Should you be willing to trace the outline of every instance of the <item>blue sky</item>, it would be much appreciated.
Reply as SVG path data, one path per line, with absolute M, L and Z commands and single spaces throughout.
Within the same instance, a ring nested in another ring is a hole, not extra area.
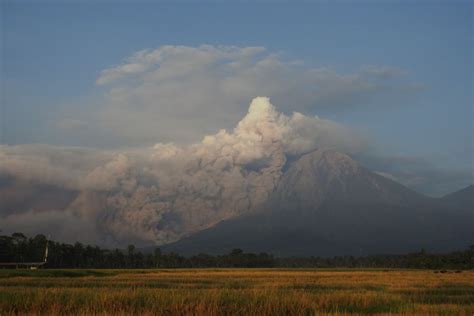
M 341 75 L 358 74 L 363 66 L 391 67 L 403 73 L 388 84 L 389 90 L 354 100 L 354 106 L 319 106 L 293 109 L 309 114 L 316 114 L 359 130 L 371 139 L 373 150 L 379 156 L 414 157 L 425 160 L 443 170 L 472 170 L 473 130 L 473 4 L 467 1 L 426 2 L 338 2 L 331 4 L 324 2 L 293 3 L 268 1 L 255 4 L 248 2 L 194 4 L 190 2 L 154 4 L 150 2 L 72 1 L 68 3 L 33 1 L 3 1 L 1 5 L 2 17 L 1 43 L 2 47 L 2 142 L 9 144 L 37 143 L 105 147 L 129 146 L 129 139 L 141 146 L 150 144 L 152 137 L 129 136 L 111 138 L 105 135 L 100 142 L 81 132 L 72 135 L 51 127 L 51 121 L 64 117 L 83 120 L 85 113 L 95 112 L 109 88 L 97 85 L 96 81 L 102 70 L 114 67 L 136 52 L 145 49 L 153 50 L 165 45 L 180 45 L 195 47 L 203 45 L 263 46 L 269 54 L 279 53 L 283 60 L 300 60 L 304 64 L 300 68 L 329 68 Z M 281 105 L 287 111 L 293 110 L 291 105 Z M 387 81 L 382 78 L 379 83 L 385 85 Z M 156 142 L 162 141 L 158 132 Z M 351 103 L 351 96 L 343 102 Z

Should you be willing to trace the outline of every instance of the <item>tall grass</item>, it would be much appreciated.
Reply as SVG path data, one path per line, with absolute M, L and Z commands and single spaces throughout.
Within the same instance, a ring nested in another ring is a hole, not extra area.
M 407 314 L 472 315 L 474 311 L 474 272 L 436 274 L 431 271 L 378 271 L 362 270 L 354 271 L 332 270 L 230 269 L 184 269 L 179 270 L 67 270 L 17 271 L 0 270 L 0 315 L 21 314 L 98 314 L 121 315 L 141 314 L 158 315 L 215 315 L 230 314 L 247 315 L 380 314 Z

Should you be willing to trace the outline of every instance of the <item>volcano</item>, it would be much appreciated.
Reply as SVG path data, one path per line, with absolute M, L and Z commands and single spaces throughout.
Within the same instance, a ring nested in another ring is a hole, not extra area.
M 473 205 L 474 187 L 470 186 L 464 189 L 441 198 L 432 198 L 417 193 L 394 181 L 368 170 L 348 156 L 337 151 L 325 149 L 318 149 L 300 157 L 287 165 L 279 183 L 265 204 L 257 211 L 221 222 L 214 226 L 162 247 L 163 251 L 173 251 L 188 255 L 200 253 L 223 254 L 237 248 L 252 252 L 266 252 L 281 256 L 309 256 L 362 255 L 388 253 L 404 253 L 425 249 L 431 251 L 448 251 L 466 247 L 474 242 L 474 209 Z

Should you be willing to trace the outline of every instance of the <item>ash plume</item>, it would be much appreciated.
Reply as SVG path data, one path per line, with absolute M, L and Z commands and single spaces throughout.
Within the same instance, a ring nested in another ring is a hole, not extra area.
M 120 151 L 103 151 L 79 148 L 68 148 L 38 145 L 0 146 L 0 193 L 5 201 L 12 198 L 12 193 L 2 189 L 2 180 L 26 187 L 40 184 L 70 192 L 70 201 L 65 205 L 39 209 L 27 204 L 15 210 L 7 210 L 8 203 L 0 205 L 0 228 L 6 231 L 21 230 L 56 234 L 59 239 L 72 240 L 83 234 L 87 241 L 111 246 L 122 245 L 132 242 L 143 245 L 153 243 L 158 245 L 177 240 L 189 234 L 214 225 L 220 221 L 253 211 L 265 202 L 278 183 L 288 158 L 301 155 L 317 148 L 331 148 L 350 153 L 360 151 L 366 147 L 366 142 L 346 128 L 332 121 L 296 113 L 289 116 L 278 112 L 266 97 L 258 97 L 252 100 L 247 114 L 232 131 L 221 130 L 215 134 L 204 137 L 200 143 L 185 145 L 170 143 L 158 143 L 152 147 Z

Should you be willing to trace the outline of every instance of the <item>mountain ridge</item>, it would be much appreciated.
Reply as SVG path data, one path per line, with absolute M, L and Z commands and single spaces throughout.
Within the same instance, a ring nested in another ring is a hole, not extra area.
M 474 223 L 474 212 L 467 206 L 459 206 L 453 207 L 455 214 L 448 214 L 451 207 L 449 202 L 439 203 L 438 199 L 425 196 L 409 189 L 394 181 L 367 170 L 350 157 L 334 150 L 318 149 L 302 156 L 291 164 L 285 172 L 268 202 L 256 213 L 224 221 L 212 227 L 182 239 L 174 243 L 162 246 L 165 251 L 175 251 L 186 254 L 193 254 L 201 252 L 216 253 L 224 253 L 234 248 L 242 248 L 246 251 L 263 251 L 285 255 L 343 255 L 371 254 L 389 251 L 398 253 L 426 248 L 437 251 L 468 246 L 463 240 L 469 243 L 474 241 L 474 234 L 470 232 L 468 223 Z

